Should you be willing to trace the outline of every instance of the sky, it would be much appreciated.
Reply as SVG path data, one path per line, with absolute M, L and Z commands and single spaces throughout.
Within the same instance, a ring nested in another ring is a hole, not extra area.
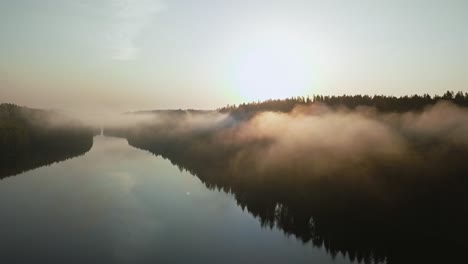
M 420 93 L 441 94 L 448 90 L 468 92 L 468 0 L 411 0 L 359 0 L 325 1 L 311 0 L 113 0 L 0 0 L 0 101 L 41 108 L 78 109 L 110 109 L 122 111 L 147 109 L 186 108 L 210 109 L 250 101 L 310 95 L 375 94 L 400 95 Z

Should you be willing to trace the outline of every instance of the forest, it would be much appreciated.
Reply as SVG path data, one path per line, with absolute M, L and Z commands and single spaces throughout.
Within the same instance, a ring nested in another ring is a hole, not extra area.
M 14 175 L 29 170 L 56 162 L 65 160 L 85 153 L 92 147 L 93 141 L 93 136 L 97 133 L 96 129 L 86 125 L 80 121 L 76 120 L 56 111 L 43 110 L 17 106 L 13 104 L 0 104 L 0 178 Z
M 448 91 L 445 94 L 432 96 L 428 94 L 396 97 L 397 96 L 376 95 L 372 96 L 366 95 L 353 95 L 331 96 L 316 95 L 305 97 L 302 96 L 283 99 L 272 99 L 261 102 L 244 103 L 237 105 L 228 105 L 217 110 L 224 113 L 245 113 L 261 111 L 268 111 L 289 112 L 298 106 L 306 106 L 319 103 L 324 104 L 330 107 L 345 107 L 349 109 L 354 109 L 358 107 L 371 107 L 381 112 L 397 112 L 420 111 L 429 106 L 434 105 L 440 101 L 449 101 L 459 106 L 468 107 L 468 93 Z
M 146 120 L 127 126 L 107 128 L 106 135 L 125 137 L 131 145 L 167 159 L 180 168 L 197 176 L 208 188 L 221 190 L 233 194 L 239 205 L 257 218 L 264 227 L 278 227 L 284 232 L 316 247 L 323 247 L 334 256 L 341 254 L 350 259 L 365 263 L 439 263 L 462 258 L 468 247 L 465 237 L 468 233 L 468 201 L 467 186 L 468 126 L 467 95 L 449 92 L 442 96 L 431 97 L 426 95 L 409 97 L 359 96 L 296 98 L 230 106 L 206 113 L 179 110 L 175 116 L 173 112 L 158 112 Z

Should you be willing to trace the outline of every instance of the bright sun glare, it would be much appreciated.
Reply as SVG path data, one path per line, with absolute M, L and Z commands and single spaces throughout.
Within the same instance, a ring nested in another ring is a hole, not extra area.
M 233 84 L 235 89 L 242 98 L 250 101 L 281 98 L 304 95 L 310 89 L 312 72 L 307 62 L 306 48 L 303 45 L 304 41 L 299 37 L 289 32 L 262 32 L 256 36 L 250 41 L 248 46 L 243 47 L 240 55 L 236 60 L 234 80 Z

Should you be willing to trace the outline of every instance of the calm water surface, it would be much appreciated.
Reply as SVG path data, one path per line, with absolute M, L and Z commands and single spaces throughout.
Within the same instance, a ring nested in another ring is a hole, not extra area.
M 168 161 L 128 145 L 126 140 L 99 136 L 94 139 L 94 147 L 83 156 L 0 180 L 0 262 L 5 263 L 157 263 L 257 263 L 261 262 L 280 263 L 350 263 L 339 255 L 333 258 L 326 251 L 301 242 L 277 229 L 262 228 L 258 220 L 238 206 L 232 196 L 221 191 L 209 191 L 197 178 L 187 172 L 182 172 Z

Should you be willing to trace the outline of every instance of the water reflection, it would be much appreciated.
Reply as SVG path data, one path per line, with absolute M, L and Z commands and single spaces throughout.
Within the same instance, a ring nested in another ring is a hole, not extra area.
M 293 237 L 286 237 L 279 229 L 259 228 L 258 221 L 236 204 L 232 196 L 220 191 L 211 191 L 197 178 L 186 172 L 181 172 L 167 161 L 140 150 L 130 147 L 125 140 L 98 136 L 94 140 L 93 148 L 83 156 L 8 178 L 0 182 L 0 260 L 4 263 L 257 263 L 261 261 L 273 263 L 350 263 L 339 255 L 334 259 L 323 250 L 304 245 Z
M 462 260 L 468 247 L 468 243 L 465 238 L 468 233 L 468 196 L 464 190 L 467 185 L 462 168 L 466 166 L 462 155 L 448 160 L 444 169 L 446 173 L 445 177 L 432 178 L 419 171 L 405 171 L 403 175 L 407 173 L 419 173 L 418 177 L 427 177 L 425 181 L 401 184 L 412 191 L 400 190 L 402 194 L 393 194 L 374 196 L 354 185 L 323 179 L 317 181 L 296 183 L 291 181 L 288 173 L 280 172 L 266 180 L 260 175 L 246 167 L 237 170 L 228 165 L 233 159 L 228 156 L 211 156 L 211 160 L 206 159 L 207 155 L 198 155 L 177 142 L 158 141 L 154 140 L 146 142 L 137 138 L 130 138 L 130 144 L 168 159 L 182 170 L 186 170 L 195 175 L 211 190 L 221 190 L 234 196 L 239 206 L 257 218 L 263 227 L 280 228 L 287 236 L 291 235 L 316 248 L 322 248 L 334 258 L 340 256 L 352 261 L 367 263 L 445 263 Z M 398 183 L 398 176 L 393 170 L 382 170 L 383 178 L 389 177 Z M 388 192 L 393 192 L 392 185 L 388 185 Z M 375 197 L 389 197 L 389 199 L 372 199 Z M 398 195 L 398 200 L 390 199 Z M 422 184 L 415 188 L 414 184 Z
M 91 149 L 93 142 L 92 136 L 76 139 L 67 139 L 66 144 L 55 146 L 48 143 L 37 146 L 30 144 L 18 146 L 13 150 L 9 150 L 8 153 L 0 152 L 1 159 L 0 160 L 0 179 L 18 174 L 30 170 L 55 163 L 67 160 L 84 154 Z

